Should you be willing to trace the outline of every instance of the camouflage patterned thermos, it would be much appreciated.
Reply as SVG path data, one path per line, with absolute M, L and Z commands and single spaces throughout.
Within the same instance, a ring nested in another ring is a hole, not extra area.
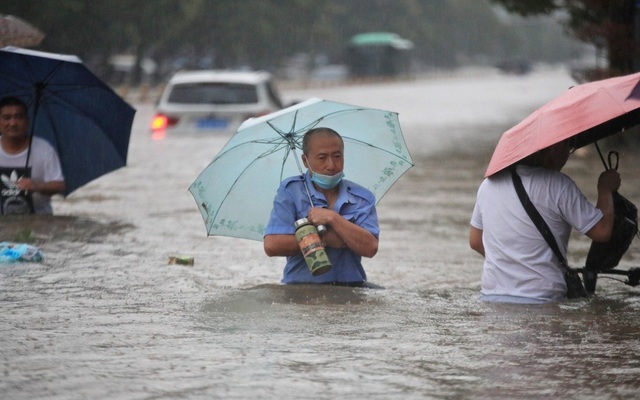
M 309 269 L 314 276 L 320 275 L 329 271 L 333 267 L 325 250 L 324 245 L 316 228 L 306 217 L 295 221 L 295 233 L 298 243 Z

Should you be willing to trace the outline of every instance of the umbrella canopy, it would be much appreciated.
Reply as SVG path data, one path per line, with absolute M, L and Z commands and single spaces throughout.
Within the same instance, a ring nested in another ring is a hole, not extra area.
M 49 141 L 56 149 L 60 158 L 65 179 L 67 195 L 83 185 L 107 173 L 126 165 L 130 134 L 135 110 L 85 67 L 76 56 L 40 52 L 11 47 L 0 49 L 0 97 L 17 96 L 28 104 L 30 115 L 29 121 L 32 133 Z
M 577 148 L 636 125 L 640 122 L 640 73 L 591 82 L 573 87 L 536 110 L 521 122 L 504 133 L 498 143 L 485 174 L 488 177 L 538 151 L 569 138 L 575 137 Z
M 0 47 L 10 46 L 25 47 L 31 47 L 39 45 L 44 38 L 45 35 L 39 30 L 23 20 L 14 16 L 8 15 L 0 15 Z
M 245 121 L 235 134 L 193 183 L 190 188 L 204 220 L 208 235 L 217 235 L 262 240 L 264 230 L 268 221 L 274 197 L 281 181 L 287 177 L 301 174 L 300 160 L 303 135 L 310 129 L 317 127 L 328 127 L 340 133 L 344 141 L 345 177 L 367 188 L 375 194 L 378 202 L 387 191 L 413 164 L 402 133 L 397 114 L 389 111 L 373 109 L 319 99 L 310 100 L 265 116 Z

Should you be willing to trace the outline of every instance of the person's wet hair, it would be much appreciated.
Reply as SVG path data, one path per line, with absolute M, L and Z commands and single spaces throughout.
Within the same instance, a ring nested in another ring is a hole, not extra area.
M 343 139 L 340 134 L 334 130 L 330 128 L 322 127 L 317 128 L 313 128 L 306 132 L 303 138 L 302 144 L 302 148 L 303 154 L 307 154 L 308 148 L 308 144 L 311 138 L 311 137 L 320 135 L 325 136 L 334 136 L 339 138 L 344 145 Z
M 1 99 L 0 100 L 0 109 L 1 109 L 6 106 L 18 106 L 22 107 L 25 114 L 27 113 L 28 108 L 25 102 L 23 102 L 20 98 L 13 96 L 8 96 Z
M 515 163 L 514 165 L 524 165 L 532 167 L 541 167 L 543 164 L 544 156 L 544 152 L 546 149 L 545 150 L 541 150 L 534 153 Z
M 514 165 L 524 165 L 532 167 L 540 167 L 545 166 L 546 158 L 551 151 L 553 147 L 561 144 L 567 147 L 569 153 L 573 153 L 576 148 L 577 141 L 575 137 L 572 137 L 540 150 L 534 153 L 515 163 Z

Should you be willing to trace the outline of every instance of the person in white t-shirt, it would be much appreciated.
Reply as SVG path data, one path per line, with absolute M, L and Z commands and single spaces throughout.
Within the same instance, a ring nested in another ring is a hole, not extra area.
M 52 195 L 64 193 L 65 183 L 58 155 L 54 148 L 46 141 L 38 137 L 29 138 L 28 127 L 27 105 L 17 97 L 6 97 L 0 100 L 0 215 L 23 214 L 53 214 L 50 200 Z
M 481 282 L 481 299 L 485 301 L 519 303 L 543 303 L 559 301 L 566 298 L 566 286 L 560 262 L 530 218 L 519 199 L 509 170 L 505 169 L 484 180 L 478 190 L 476 203 L 470 223 L 470 247 L 485 257 Z M 540 151 L 518 163 L 516 170 L 531 201 L 549 226 L 561 251 L 565 257 L 572 228 L 598 242 L 608 242 L 613 226 L 614 214 L 612 193 L 618 189 L 621 182 L 620 175 L 613 169 L 603 172 L 598 179 L 598 199 L 595 207 L 588 202 L 573 180 L 560 172 L 572 151 L 570 141 L 564 141 Z

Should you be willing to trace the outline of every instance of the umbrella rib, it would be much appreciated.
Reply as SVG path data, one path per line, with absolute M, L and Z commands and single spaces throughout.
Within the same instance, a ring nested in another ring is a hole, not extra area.
M 300 141 L 294 134 L 300 132 L 295 130 L 298 114 L 298 110 L 294 114 L 294 119 L 291 127 L 288 132 L 283 131 L 272 123 L 272 121 L 264 121 L 275 132 L 280 136 L 280 138 L 266 139 L 258 139 L 245 142 L 226 149 L 224 152 L 217 155 L 214 160 L 225 155 L 228 152 L 243 146 L 256 143 L 260 144 L 283 143 L 280 141 L 284 139 L 289 147 L 296 146 L 294 147 L 302 148 Z M 318 120 L 306 125 L 309 126 Z M 277 151 L 277 148 L 271 152 Z M 304 128 L 300 130 L 301 132 Z
M 41 82 L 37 82 L 46 85 L 47 85 L 49 81 L 53 78 L 59 69 L 64 65 L 64 61 L 60 61 L 56 63 L 55 67 L 51 69 Z
M 351 109 L 338 110 L 328 113 L 322 116 L 317 119 L 310 122 L 306 125 L 296 130 L 296 126 L 299 110 L 295 111 L 292 125 L 290 130 L 286 133 L 274 125 L 273 126 L 272 121 L 265 121 L 273 130 L 282 135 L 297 133 L 310 129 L 315 126 L 321 121 L 337 114 L 349 112 L 367 111 L 371 109 L 363 108 L 349 108 Z
M 333 117 L 338 114 L 353 112 L 367 111 L 372 110 L 367 108 L 351 108 L 349 109 L 339 110 L 328 113 L 310 122 L 304 126 L 297 130 L 291 129 L 297 133 L 307 131 L 316 127 L 324 120 Z M 298 144 L 298 148 L 302 148 L 302 146 Z M 353 139 L 355 141 L 359 140 Z M 361 143 L 366 143 L 365 141 Z
M 288 132 L 286 132 L 276 126 L 270 121 L 265 121 L 267 125 L 271 127 L 274 131 L 284 139 L 285 139 L 291 148 L 296 147 L 301 149 L 302 148 L 300 135 L 295 135 L 304 132 L 305 132 L 319 125 L 321 121 L 337 114 L 348 112 L 355 112 L 368 110 L 365 108 L 352 108 L 350 109 L 333 111 L 317 119 L 316 119 L 297 129 L 296 128 L 299 110 L 295 111 L 291 127 Z
M 289 132 L 285 132 L 272 124 L 272 121 L 266 121 L 267 125 L 271 127 L 281 138 L 285 140 L 290 148 L 294 148 L 296 146 L 300 146 L 300 143 L 296 139 L 296 133 L 295 128 L 297 120 L 298 114 L 298 110 L 296 110 L 294 114 L 292 125 Z M 284 158 L 288 157 L 288 155 Z
M 20 97 L 34 94 L 33 93 L 34 87 L 33 83 L 36 79 L 32 69 L 26 58 L 19 57 L 18 60 L 19 60 L 23 70 L 27 71 L 30 78 L 30 80 L 20 88 L 24 89 L 24 95 L 22 91 L 12 93 Z M 15 78 L 8 75 L 6 77 L 7 81 L 11 82 L 11 83 L 15 84 Z
M 67 101 L 63 98 L 55 95 L 59 92 L 44 91 L 41 101 L 41 104 L 45 104 L 49 107 L 50 102 L 56 102 L 64 106 L 68 111 L 84 117 L 102 130 L 103 128 L 93 116 L 88 114 L 84 112 L 80 109 L 74 104 Z M 110 137 L 105 136 L 114 146 L 116 148 Z M 99 85 L 92 85 L 84 88 L 91 87 L 99 87 Z M 121 154 L 117 150 L 116 153 Z M 80 89 L 80 86 L 77 87 Z
M 58 94 L 64 92 L 75 90 L 86 90 L 87 88 L 102 87 L 98 84 L 86 85 L 80 85 L 76 83 L 64 84 L 52 84 L 50 83 L 59 69 L 64 65 L 65 61 L 60 61 L 56 63 L 54 67 L 50 69 L 44 79 L 40 80 L 36 79 L 33 69 L 26 59 L 20 58 L 23 67 L 28 73 L 32 82 L 38 81 L 34 84 L 32 83 L 21 85 L 21 89 L 12 93 L 20 97 L 29 96 L 34 94 L 34 87 L 37 91 L 39 86 L 44 89 L 41 96 L 41 104 L 53 97 L 54 98 L 69 109 L 74 111 L 79 115 L 88 116 L 72 104 L 63 100 Z M 13 82 L 10 76 L 6 76 L 6 79 Z M 90 118 L 97 127 L 98 125 L 94 119 Z M 31 99 L 37 98 L 35 95 Z
M 288 155 L 289 150 L 288 146 L 278 146 L 265 152 L 264 152 L 255 158 L 241 171 L 233 182 L 220 202 L 220 205 L 215 212 L 211 219 L 211 224 L 216 220 L 217 216 L 233 189 L 252 166 L 256 164 L 259 160 L 270 155 L 283 148 L 285 149 L 286 155 L 283 161 L 283 167 Z M 283 172 L 281 169 L 280 178 L 281 182 Z M 215 158 L 218 159 L 218 157 Z
M 29 71 L 29 75 L 31 78 L 31 83 L 35 82 L 36 87 L 39 85 L 47 86 L 48 82 L 54 77 L 57 70 L 61 68 L 65 61 L 60 61 L 56 62 L 54 67 L 50 69 L 43 79 L 40 80 L 36 79 L 36 75 L 31 65 L 28 61 L 28 58 L 24 57 L 18 58 L 21 60 L 25 70 Z M 33 87 L 30 88 L 33 89 Z
M 14 95 L 21 97 L 32 94 L 33 90 L 33 84 L 22 84 L 22 82 L 16 82 L 15 78 L 9 75 L 2 73 L 2 69 L 0 69 L 0 77 L 4 80 L 11 83 L 14 86 L 18 86 L 20 89 L 10 92 Z
M 276 146 L 272 149 L 265 152 L 265 153 L 269 154 L 279 150 L 278 145 L 284 145 L 280 138 L 275 138 L 271 139 L 258 139 L 245 142 L 238 144 L 228 148 L 217 154 L 212 162 L 217 160 L 225 156 L 229 153 L 242 147 L 249 146 L 256 144 L 267 145 L 272 144 Z
M 287 141 L 288 145 L 292 148 L 296 147 L 302 149 L 301 140 L 301 135 L 295 135 L 304 132 L 305 132 L 319 125 L 321 121 L 341 113 L 365 111 L 370 110 L 366 108 L 349 108 L 351 109 L 339 110 L 328 113 L 317 119 L 316 119 L 297 129 L 296 128 L 299 110 L 295 111 L 291 127 L 288 132 L 286 132 L 278 127 L 271 121 L 265 121 L 267 125 L 283 139 Z M 257 140 L 246 143 L 264 143 L 258 140 Z M 232 147 L 226 151 L 233 149 Z
M 48 115 L 48 119 L 51 123 L 51 127 L 55 142 L 52 144 L 55 148 L 61 161 L 65 158 L 63 147 L 57 144 L 60 143 L 59 136 L 58 132 L 59 132 L 58 128 L 55 122 L 55 118 L 53 118 L 50 106 L 48 101 L 41 101 L 40 108 Z M 35 120 L 34 123 L 35 125 Z
M 287 159 L 288 159 L 292 149 L 290 148 L 292 147 L 287 146 L 284 153 L 280 168 L 280 172 L 279 181 L 281 182 L 284 178 L 284 170 Z
M 376 146 L 364 141 L 347 136 L 343 136 L 344 141 L 349 141 L 357 143 L 383 152 L 391 155 L 402 160 L 411 164 L 412 165 L 414 165 L 412 161 L 412 160 L 406 158 L 393 152 L 383 148 Z

